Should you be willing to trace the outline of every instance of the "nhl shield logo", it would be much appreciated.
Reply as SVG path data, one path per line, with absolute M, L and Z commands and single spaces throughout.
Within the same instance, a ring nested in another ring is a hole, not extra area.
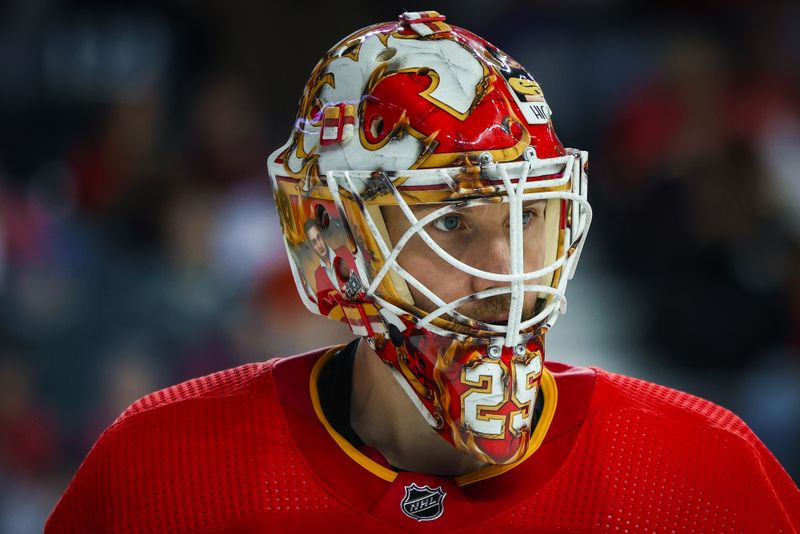
M 433 488 L 427 485 L 421 487 L 413 483 L 405 488 L 405 494 L 401 502 L 401 508 L 404 514 L 413 519 L 420 521 L 429 521 L 434 520 L 441 516 L 443 512 L 443 501 L 446 494 L 441 487 Z

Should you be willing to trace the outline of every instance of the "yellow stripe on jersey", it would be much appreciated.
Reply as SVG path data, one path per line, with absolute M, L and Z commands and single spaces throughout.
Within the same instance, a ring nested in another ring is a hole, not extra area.
M 332 427 L 325 416 L 320 404 L 318 388 L 317 384 L 319 376 L 326 363 L 338 352 L 344 347 L 338 346 L 330 349 L 321 357 L 314 366 L 311 373 L 309 386 L 311 399 L 314 410 L 318 418 L 328 433 L 342 450 L 355 461 L 370 472 L 383 479 L 392 483 L 397 476 L 396 472 L 386 468 L 379 464 L 360 452 L 355 447 L 336 431 Z
M 556 382 L 549 370 L 543 368 L 541 383 L 541 393 L 544 397 L 543 409 L 529 442 L 527 451 L 522 458 L 510 464 L 504 465 L 489 465 L 476 471 L 454 478 L 460 487 L 487 479 L 509 471 L 526 460 L 540 447 L 553 419 L 556 409 L 558 395 Z M 320 374 L 328 361 L 344 347 L 342 345 L 330 349 L 317 361 L 312 370 L 309 382 L 310 396 L 314 410 L 319 420 L 329 434 L 343 451 L 357 463 L 375 475 L 390 483 L 394 481 L 398 473 L 379 464 L 362 453 L 337 432 L 333 428 L 325 416 L 320 403 L 317 383 Z

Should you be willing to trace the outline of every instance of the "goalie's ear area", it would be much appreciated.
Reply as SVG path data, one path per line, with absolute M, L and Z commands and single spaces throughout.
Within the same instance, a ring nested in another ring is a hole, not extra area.
M 352 270 L 347 264 L 345 260 L 338 256 L 334 260 L 334 266 L 336 274 L 340 281 L 345 282 L 351 277 Z
M 321 204 L 317 204 L 314 211 L 317 224 L 322 230 L 327 230 L 330 224 L 330 217 L 325 207 Z

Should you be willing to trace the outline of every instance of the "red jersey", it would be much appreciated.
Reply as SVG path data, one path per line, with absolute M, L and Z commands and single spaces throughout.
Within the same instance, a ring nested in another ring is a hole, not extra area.
M 542 381 L 543 407 L 526 456 L 513 465 L 488 467 L 460 477 L 443 477 L 411 472 L 398 472 L 356 449 L 331 427 L 320 408 L 316 380 L 322 367 L 335 351 L 319 351 L 300 356 L 247 365 L 189 381 L 152 394 L 134 403 L 103 433 L 76 474 L 46 524 L 45 533 L 251 533 L 297 531 L 419 532 L 434 531 L 502 532 L 523 530 L 533 532 L 797 532 L 800 527 L 800 492 L 774 457 L 738 417 L 713 403 L 664 387 L 604 371 L 548 362 Z

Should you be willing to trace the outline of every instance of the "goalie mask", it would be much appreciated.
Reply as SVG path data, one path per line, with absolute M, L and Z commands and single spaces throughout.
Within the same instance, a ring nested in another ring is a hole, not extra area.
M 268 166 L 290 263 L 301 299 L 312 312 L 346 323 L 354 334 L 365 337 L 431 426 L 458 449 L 486 463 L 505 464 L 519 459 L 526 452 L 543 364 L 543 334 L 566 309 L 565 286 L 573 274 L 592 215 L 586 199 L 587 153 L 563 148 L 553 129 L 550 110 L 538 83 L 521 65 L 473 33 L 447 24 L 436 11 L 402 14 L 398 22 L 379 24 L 356 32 L 332 48 L 315 67 L 301 99 L 297 119 L 288 142 L 269 157 Z

